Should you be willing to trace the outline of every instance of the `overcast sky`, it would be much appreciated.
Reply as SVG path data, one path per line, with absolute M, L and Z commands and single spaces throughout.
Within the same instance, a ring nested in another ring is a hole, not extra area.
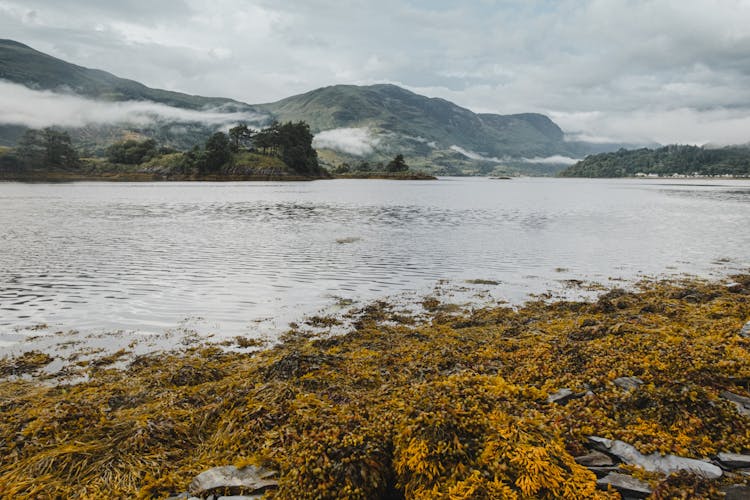
M 83 66 L 98 68 L 157 87 L 197 94 L 230 97 L 251 103 L 271 101 L 326 85 L 341 83 L 364 84 L 391 82 L 432 97 L 443 97 L 476 111 L 502 113 L 541 112 L 549 115 L 572 137 L 602 140 L 696 143 L 744 143 L 750 141 L 750 0 L 478 0 L 474 1 L 314 0 L 131 0 L 0 0 L 0 33 L 42 51 Z

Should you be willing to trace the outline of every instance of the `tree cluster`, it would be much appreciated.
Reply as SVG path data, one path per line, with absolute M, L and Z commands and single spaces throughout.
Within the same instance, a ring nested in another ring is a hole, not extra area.
M 640 173 L 667 176 L 675 174 L 682 175 L 725 175 L 746 176 L 750 175 L 750 147 L 740 147 L 709 148 L 685 145 L 671 145 L 656 149 L 643 148 L 634 150 L 621 149 L 616 152 L 592 155 L 563 171 L 560 175 L 570 177 L 627 177 Z
M 353 166 L 346 162 L 342 163 L 333 170 L 333 174 L 345 174 L 357 172 L 359 173 L 380 172 L 396 173 L 409 171 L 410 168 L 406 162 L 402 154 L 397 154 L 394 158 L 385 165 L 381 162 L 372 164 L 365 160 L 362 160 Z
M 46 128 L 42 130 L 32 129 L 27 130 L 18 142 L 16 153 L 18 159 L 25 167 L 50 167 L 73 168 L 79 165 L 79 159 L 76 150 L 72 147 L 71 138 L 67 132 L 51 128 Z
M 152 139 L 148 139 L 141 141 L 137 141 L 132 139 L 113 144 L 107 148 L 106 154 L 109 161 L 113 163 L 135 165 L 143 163 L 150 160 L 159 154 L 156 141 Z

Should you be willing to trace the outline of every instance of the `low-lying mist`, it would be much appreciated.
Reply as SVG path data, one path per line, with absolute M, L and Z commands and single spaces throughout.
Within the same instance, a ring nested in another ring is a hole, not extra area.
M 55 126 L 76 128 L 90 125 L 125 124 L 144 126 L 167 122 L 201 123 L 212 126 L 220 126 L 240 122 L 251 124 L 262 123 L 267 118 L 263 115 L 247 111 L 239 112 L 228 112 L 218 108 L 198 110 L 184 109 L 150 101 L 123 101 L 115 102 L 90 99 L 76 95 L 43 90 L 34 90 L 19 84 L 0 81 L 0 124 L 11 125 L 20 125 L 32 128 Z

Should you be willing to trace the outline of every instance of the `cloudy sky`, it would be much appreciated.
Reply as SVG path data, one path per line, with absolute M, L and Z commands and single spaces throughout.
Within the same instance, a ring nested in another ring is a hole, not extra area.
M 541 112 L 550 115 L 571 137 L 595 140 L 679 142 L 684 143 L 744 143 L 750 141 L 750 0 L 478 0 L 474 1 L 316 0 L 119 0 L 0 0 L 0 34 L 50 54 L 87 67 L 98 68 L 157 87 L 205 95 L 225 96 L 252 103 L 266 102 L 335 83 L 365 84 L 391 82 L 429 96 L 446 98 L 475 111 L 500 113 Z

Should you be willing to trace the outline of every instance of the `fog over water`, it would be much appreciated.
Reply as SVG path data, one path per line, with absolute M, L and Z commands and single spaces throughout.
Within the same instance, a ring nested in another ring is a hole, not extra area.
M 0 183 L 0 336 L 13 337 L 40 323 L 59 330 L 161 332 L 174 326 L 199 324 L 220 336 L 257 334 L 261 319 L 276 329 L 334 305 L 342 298 L 361 303 L 410 291 L 416 297 L 430 292 L 440 280 L 486 293 L 495 299 L 519 303 L 531 294 L 560 289 L 566 279 L 592 280 L 611 286 L 643 277 L 688 274 L 719 277 L 750 267 L 750 181 L 711 181 L 445 178 L 437 181 L 338 180 L 301 183 L 106 183 L 38 184 Z M 467 280 L 495 280 L 497 285 L 468 285 Z

